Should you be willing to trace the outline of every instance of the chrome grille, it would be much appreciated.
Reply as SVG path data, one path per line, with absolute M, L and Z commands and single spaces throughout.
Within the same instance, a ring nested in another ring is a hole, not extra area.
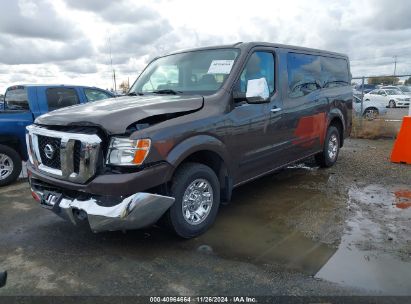
M 60 149 L 61 141 L 59 138 L 48 137 L 39 135 L 38 138 L 39 150 L 41 159 L 44 165 L 56 169 L 61 169 L 60 153 Z M 45 151 L 49 147 L 52 149 L 53 153 L 51 156 L 47 156 Z
M 53 177 L 77 183 L 84 183 L 95 175 L 100 150 L 101 138 L 95 134 L 81 134 L 51 130 L 38 126 L 32 125 L 27 127 L 27 143 L 29 158 L 34 167 L 40 171 Z M 50 152 L 50 146 L 54 151 L 52 157 L 47 157 L 46 152 Z M 45 151 L 48 144 L 49 151 Z

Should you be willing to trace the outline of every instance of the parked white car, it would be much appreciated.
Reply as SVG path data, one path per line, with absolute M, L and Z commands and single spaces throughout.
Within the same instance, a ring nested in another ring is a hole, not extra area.
M 387 106 L 391 108 L 400 107 L 408 107 L 410 104 L 410 97 L 398 89 L 376 89 L 367 94 L 364 95 L 364 101 L 369 101 L 378 102 L 384 103 L 386 107 Z
M 397 89 L 401 90 L 404 94 L 410 96 L 411 98 L 411 87 L 409 86 L 404 85 L 401 85 L 397 86 L 385 86 L 381 88 L 384 89 Z
M 353 106 L 356 115 L 361 116 L 361 115 L 365 118 L 369 120 L 372 120 L 379 117 L 379 116 L 384 115 L 387 113 L 387 109 L 385 101 L 369 100 L 366 101 L 364 98 L 363 106 L 363 110 L 361 114 L 361 98 L 357 96 L 354 95 Z

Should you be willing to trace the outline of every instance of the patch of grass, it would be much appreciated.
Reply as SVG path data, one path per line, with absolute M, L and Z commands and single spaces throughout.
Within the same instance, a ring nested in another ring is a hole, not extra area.
M 351 137 L 358 138 L 369 139 L 392 138 L 396 138 L 401 123 L 399 122 L 386 121 L 383 117 L 370 121 L 363 118 L 361 123 L 361 118 L 357 116 L 353 116 L 353 124 L 352 128 Z

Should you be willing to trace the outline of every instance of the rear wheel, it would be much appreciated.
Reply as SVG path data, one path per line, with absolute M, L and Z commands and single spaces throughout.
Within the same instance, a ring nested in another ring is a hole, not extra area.
M 4 186 L 16 181 L 22 169 L 22 161 L 18 153 L 13 149 L 7 146 L 0 145 L 0 186 Z
M 377 118 L 379 114 L 378 110 L 374 108 L 369 108 L 364 111 L 363 117 L 368 120 L 373 120 Z
M 315 155 L 315 159 L 318 165 L 322 167 L 330 167 L 334 165 L 338 158 L 339 151 L 340 147 L 340 134 L 338 130 L 335 126 L 330 126 L 327 131 L 324 144 L 323 151 Z
M 396 108 L 396 104 L 394 100 L 390 100 L 389 103 L 389 107 L 392 108 Z
M 200 235 L 210 228 L 215 219 L 219 208 L 220 200 L 220 187 L 218 178 L 212 169 L 202 164 L 196 163 L 187 163 L 180 166 L 172 181 L 171 194 L 175 199 L 173 206 L 169 209 L 166 215 L 166 219 L 170 228 L 179 236 L 185 238 L 191 238 Z

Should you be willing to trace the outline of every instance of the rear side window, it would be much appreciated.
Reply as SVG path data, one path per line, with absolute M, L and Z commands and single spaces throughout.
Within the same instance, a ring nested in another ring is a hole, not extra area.
M 323 88 L 327 88 L 345 86 L 349 85 L 349 77 L 347 61 L 345 59 L 337 58 L 326 57 L 320 56 L 321 60 L 321 84 Z
M 7 110 L 21 110 L 28 111 L 29 107 L 27 89 L 24 87 L 18 86 L 20 87 L 13 87 L 8 89 L 5 96 L 4 103 L 5 103 L 4 108 Z
M 104 99 L 111 98 L 112 96 L 100 90 L 92 89 L 86 89 L 84 90 L 87 100 L 90 102 L 96 101 Z
M 69 106 L 75 105 L 79 103 L 79 99 L 75 90 L 76 89 L 68 88 L 49 88 L 51 89 L 47 89 L 46 93 L 49 112 L 50 111 L 58 109 Z
M 347 61 L 345 59 L 303 54 L 289 53 L 287 56 L 288 84 L 289 90 L 289 97 L 294 98 L 304 96 L 312 92 L 322 88 L 329 88 L 349 85 L 349 77 Z
M 287 57 L 288 82 L 289 90 L 289 97 L 294 98 L 304 96 L 312 92 L 321 88 L 320 82 L 321 70 L 321 62 L 319 56 L 307 55 L 303 54 L 289 53 Z

